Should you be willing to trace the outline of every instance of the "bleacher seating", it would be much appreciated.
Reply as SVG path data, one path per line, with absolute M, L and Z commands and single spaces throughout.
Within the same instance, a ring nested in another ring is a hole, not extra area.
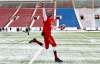
M 32 8 L 22 8 L 18 11 L 17 15 L 19 16 L 20 14 L 21 16 L 24 15 L 32 15 L 34 11 L 34 9 Z
M 9 21 L 9 16 L 4 15 L 6 16 L 0 16 L 0 27 L 4 27 Z
M 37 8 L 36 12 L 34 16 L 39 16 L 39 19 L 35 20 L 33 26 L 31 27 L 42 27 L 43 25 L 43 9 L 41 8 Z
M 43 8 L 38 8 L 34 16 L 39 16 L 39 19 L 37 21 L 36 19 L 33 25 L 33 27 L 43 27 Z M 52 12 L 50 13 L 54 12 L 54 9 L 52 8 L 46 8 L 45 11 L 52 10 Z M 52 17 L 53 19 L 53 16 Z
M 80 22 L 83 28 L 88 28 L 89 27 L 90 28 L 95 27 L 95 19 L 93 14 L 94 12 L 94 10 L 89 8 L 78 8 L 77 10 L 79 18 L 80 18 Z M 85 17 L 82 19 L 81 16 Z M 84 11 L 85 11 L 85 12 L 84 13 Z
M 0 27 L 4 27 L 9 21 L 10 17 L 13 15 L 16 10 L 16 8 L 0 8 Z
M 58 17 L 59 15 L 63 17 L 62 18 L 60 21 L 60 25 L 63 24 L 65 24 L 67 28 L 68 27 L 75 27 L 80 28 L 80 26 L 76 17 L 75 12 L 73 8 L 57 8 L 57 12 L 56 10 L 57 14 Z
M 19 18 L 12 22 L 9 27 L 23 27 L 30 26 L 32 19 L 31 21 L 31 16 L 24 15 L 26 16 L 19 16 Z
M 100 8 L 96 8 L 95 11 L 95 17 L 97 14 L 98 18 L 95 18 L 95 21 L 96 27 L 100 27 Z M 99 29 L 100 31 L 100 28 Z
M 32 8 L 21 8 L 16 15 L 16 19 L 8 26 L 11 27 L 23 27 L 30 26 L 31 22 L 32 22 L 31 17 L 34 11 L 34 9 Z
M 96 19 L 95 21 L 96 23 L 96 27 L 100 27 L 100 19 Z
M 3 15 L 12 15 L 16 10 L 16 8 L 0 8 L 0 16 Z

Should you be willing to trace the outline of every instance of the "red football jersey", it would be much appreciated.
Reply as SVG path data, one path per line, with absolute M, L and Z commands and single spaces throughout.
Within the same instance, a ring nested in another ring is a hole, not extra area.
M 55 21 L 51 18 L 47 18 L 47 21 L 44 22 L 43 31 L 43 32 L 50 33 L 51 35 L 51 31 L 52 27 L 51 29 L 52 22 L 53 22 Z

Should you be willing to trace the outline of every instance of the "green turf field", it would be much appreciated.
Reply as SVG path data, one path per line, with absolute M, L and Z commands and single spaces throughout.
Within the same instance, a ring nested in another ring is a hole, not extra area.
M 36 58 L 32 62 L 31 64 L 100 64 L 100 33 L 98 32 L 53 32 L 53 34 L 51 35 L 53 35 L 55 39 L 57 44 L 58 44 L 57 48 L 58 54 L 60 57 L 64 62 L 62 63 L 55 63 L 53 57 L 53 55 L 51 45 L 49 50 L 45 50 L 45 49 L 36 44 L 28 44 L 28 41 L 35 37 L 36 38 L 40 41 L 43 42 L 43 37 L 41 36 L 41 32 L 31 32 L 29 36 L 27 36 L 27 34 L 23 32 L 16 33 L 12 32 L 0 32 L 0 64 L 30 64 L 30 61 L 36 56 Z

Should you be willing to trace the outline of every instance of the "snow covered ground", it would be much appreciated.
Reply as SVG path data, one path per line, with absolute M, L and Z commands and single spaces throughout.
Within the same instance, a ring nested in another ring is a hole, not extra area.
M 28 44 L 28 41 L 33 38 L 35 37 L 39 40 L 43 42 L 43 38 L 41 37 L 40 32 L 31 32 L 29 37 L 28 35 L 27 37 L 27 34 L 21 32 L 17 33 L 12 33 L 8 32 L 10 33 L 1 32 L 0 35 L 0 64 L 29 64 L 29 62 L 34 58 L 34 59 L 32 62 L 32 64 L 100 64 L 100 33 L 95 33 L 97 32 L 92 33 L 84 32 L 85 33 L 77 32 L 58 32 L 53 33 L 53 35 L 58 45 L 57 48 L 58 54 L 60 57 L 64 62 L 62 63 L 55 63 L 54 60 L 51 45 L 49 50 L 45 50 L 45 49 L 36 44 Z M 37 58 L 35 58 L 34 57 L 35 57 Z

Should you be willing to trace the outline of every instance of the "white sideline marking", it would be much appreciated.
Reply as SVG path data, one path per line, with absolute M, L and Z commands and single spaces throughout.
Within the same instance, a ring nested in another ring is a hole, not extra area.
M 43 48 L 43 46 L 39 51 L 35 53 L 34 57 L 30 60 L 28 64 L 32 64 L 40 54 L 42 52 Z

